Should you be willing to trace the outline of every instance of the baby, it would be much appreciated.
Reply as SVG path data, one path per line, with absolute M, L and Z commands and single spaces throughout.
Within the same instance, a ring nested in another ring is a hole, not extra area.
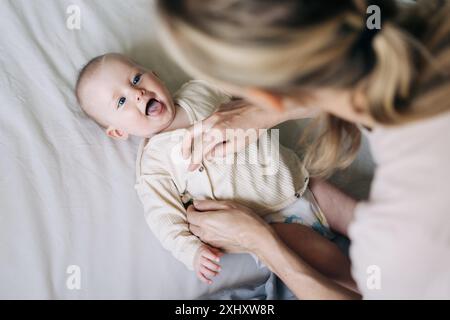
M 76 86 L 77 98 L 84 111 L 105 129 L 107 135 L 116 139 L 127 139 L 130 134 L 144 138 L 139 148 L 136 165 L 136 188 L 145 210 L 146 220 L 152 231 L 165 248 L 169 250 L 204 282 L 211 283 L 211 279 L 220 271 L 219 261 L 222 254 L 219 250 L 205 244 L 190 232 L 186 217 L 186 204 L 193 199 L 233 200 L 250 207 L 270 223 L 298 223 L 307 225 L 328 237 L 332 237 L 324 217 L 308 186 L 309 178 L 308 173 L 295 153 L 279 144 L 267 134 L 262 136 L 259 141 L 251 144 L 243 151 L 234 156 L 236 161 L 221 163 L 214 158 L 203 161 L 200 168 L 194 172 L 188 172 L 189 160 L 181 157 L 181 142 L 187 128 L 211 115 L 218 107 L 230 101 L 231 97 L 217 88 L 203 81 L 191 81 L 184 85 L 173 98 L 158 76 L 119 54 L 109 54 L 92 59 L 81 72 Z M 244 158 L 254 151 L 262 160 L 252 164 Z M 274 163 L 273 150 L 278 152 Z

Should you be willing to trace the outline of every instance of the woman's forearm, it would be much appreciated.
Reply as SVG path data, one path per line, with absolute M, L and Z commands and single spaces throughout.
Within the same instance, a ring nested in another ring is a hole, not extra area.
M 277 125 L 290 120 L 308 119 L 315 118 L 321 113 L 321 109 L 311 106 L 311 97 L 305 95 L 305 98 L 303 102 L 304 107 L 299 107 L 299 103 L 302 103 L 297 100 L 293 101 L 286 99 L 283 104 L 283 111 L 275 111 L 279 114 L 273 118 L 277 120 Z
M 310 184 L 310 188 L 319 205 L 332 229 L 342 234 L 347 236 L 349 226 L 354 217 L 354 213 L 357 201 L 344 193 L 340 190 L 325 180 L 317 179 L 311 179 Z
M 284 244 L 273 232 L 270 237 L 266 235 L 259 243 L 260 244 L 254 253 L 284 282 L 299 299 L 358 299 L 361 297 L 358 294 L 339 285 L 324 276 L 312 268 L 307 264 Z
M 315 117 L 319 114 L 315 111 L 301 108 L 297 108 L 295 109 L 289 109 L 281 111 L 276 111 L 276 115 L 275 113 L 271 115 L 271 118 L 274 122 L 272 126 L 276 126 L 283 123 L 287 121 L 293 120 L 310 119 Z

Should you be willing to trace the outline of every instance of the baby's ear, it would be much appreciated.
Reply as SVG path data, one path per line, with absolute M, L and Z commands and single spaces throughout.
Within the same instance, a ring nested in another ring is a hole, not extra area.
M 113 128 L 114 127 L 108 127 L 106 130 L 106 134 L 110 137 L 114 139 L 124 141 L 128 139 L 129 135 L 128 133 L 122 130 Z

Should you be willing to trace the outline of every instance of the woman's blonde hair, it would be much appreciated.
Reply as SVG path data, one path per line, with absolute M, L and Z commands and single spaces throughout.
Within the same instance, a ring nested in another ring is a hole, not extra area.
M 368 106 L 353 105 L 356 112 L 368 112 L 376 122 L 385 125 L 396 125 L 433 116 L 450 109 L 450 87 L 449 83 L 450 57 L 450 6 L 448 1 L 428 0 L 410 4 L 402 4 L 394 0 L 380 0 L 376 1 L 354 0 L 327 1 L 323 0 L 184 0 L 162 1 L 158 2 L 161 37 L 170 54 L 194 76 L 245 86 L 258 87 L 285 93 L 303 86 L 341 88 L 362 90 L 368 101 Z M 314 125 L 313 138 L 306 151 L 305 163 L 312 176 L 327 176 L 338 168 L 344 168 L 352 162 L 359 148 L 361 137 L 360 130 L 353 124 L 328 114 L 317 120 L 322 123 Z M 377 5 L 381 11 L 382 25 L 380 30 L 370 30 L 366 27 L 367 9 L 370 5 Z

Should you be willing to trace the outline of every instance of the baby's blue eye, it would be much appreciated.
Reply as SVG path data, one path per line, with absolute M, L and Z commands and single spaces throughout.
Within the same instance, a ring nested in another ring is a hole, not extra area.
M 126 98 L 125 97 L 121 97 L 118 102 L 117 108 L 118 108 L 122 107 L 125 103 L 126 102 Z
M 140 80 L 142 75 L 141 74 L 137 74 L 133 79 L 132 83 L 133 85 L 137 85 L 138 84 Z

